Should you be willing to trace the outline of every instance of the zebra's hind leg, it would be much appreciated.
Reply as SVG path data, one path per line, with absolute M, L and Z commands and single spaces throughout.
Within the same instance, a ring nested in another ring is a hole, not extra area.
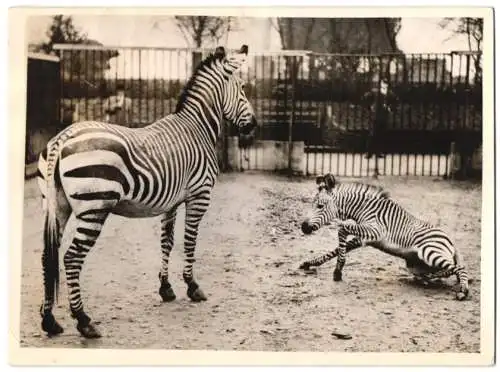
M 457 291 L 456 296 L 457 300 L 462 300 L 466 299 L 469 293 L 469 278 L 466 270 L 462 263 L 462 257 L 460 252 L 456 249 L 454 258 L 455 262 L 455 270 L 451 275 L 456 274 L 457 282 L 459 286 L 459 291 Z
M 58 264 L 53 267 L 50 263 L 51 258 L 50 258 L 48 253 L 44 250 L 42 257 L 44 284 L 45 289 L 43 302 L 40 308 L 40 314 L 42 318 L 41 327 L 49 336 L 54 336 L 63 333 L 64 330 L 62 326 L 58 323 L 53 314 L 53 308 L 55 300 L 55 289 L 51 282 L 50 276 L 57 274 L 49 271 L 54 270 L 59 270 L 59 266 Z M 59 230 L 58 229 L 59 238 L 57 239 L 60 243 L 67 223 L 71 214 L 71 210 L 68 204 L 64 203 L 64 199 L 62 199 L 63 203 L 58 204 L 57 215 L 57 219 Z M 58 256 L 54 258 L 54 260 L 59 260 Z M 60 247 L 56 247 L 56 251 L 58 251 Z
M 423 246 L 418 253 L 420 259 L 430 267 L 434 269 L 434 272 L 426 274 L 426 278 L 433 279 L 431 278 L 448 277 L 455 274 L 459 283 L 459 288 L 456 294 L 456 299 L 460 301 L 465 300 L 468 296 L 469 293 L 468 276 L 466 269 L 461 263 L 460 257 L 457 260 L 457 254 L 452 258 L 442 254 L 440 251 L 431 246 Z
M 67 251 L 64 256 L 64 261 L 69 295 L 70 309 L 72 317 L 77 320 L 77 329 L 84 338 L 98 338 L 102 335 L 92 323 L 91 319 L 85 312 L 81 296 L 80 275 L 85 259 L 89 251 L 95 244 L 102 230 L 104 224 L 109 214 L 108 210 L 104 209 L 98 210 L 91 210 L 76 217 L 76 233 Z
M 169 302 L 175 300 L 176 296 L 168 279 L 168 274 L 169 258 L 174 242 L 174 228 L 176 217 L 176 210 L 168 214 L 163 215 L 161 222 L 161 241 L 162 261 L 161 270 L 159 274 L 160 285 L 159 294 L 164 302 Z
M 193 301 L 198 302 L 207 300 L 207 298 L 195 280 L 193 273 L 193 265 L 196 260 L 195 257 L 195 251 L 200 222 L 209 206 L 210 198 L 210 191 L 209 190 L 200 194 L 195 198 L 186 201 L 184 246 L 185 260 L 185 266 L 183 272 L 183 278 L 188 287 L 187 292 L 188 297 Z

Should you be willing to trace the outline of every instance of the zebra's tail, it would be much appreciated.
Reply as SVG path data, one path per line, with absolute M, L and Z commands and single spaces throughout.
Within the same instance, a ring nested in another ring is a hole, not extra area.
M 44 278 L 45 296 L 55 299 L 56 302 L 58 298 L 59 284 L 60 279 L 59 272 L 59 257 L 60 235 L 59 224 L 57 218 L 57 199 L 56 176 L 59 159 L 59 155 L 57 149 L 52 149 L 52 154 L 50 154 L 47 160 L 46 187 L 46 204 L 44 230 L 44 246 L 42 258 L 42 262 L 44 274 Z

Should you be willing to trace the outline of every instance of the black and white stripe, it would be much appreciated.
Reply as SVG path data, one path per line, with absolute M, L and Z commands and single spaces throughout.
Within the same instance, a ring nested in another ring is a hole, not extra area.
M 45 215 L 43 263 L 45 288 L 45 298 L 41 308 L 42 328 L 49 334 L 61 333 L 62 329 L 52 315 L 53 304 L 56 299 L 59 279 L 58 250 L 63 231 L 71 214 L 76 216 L 76 231 L 64 260 L 72 316 L 78 320 L 77 328 L 84 337 L 100 337 L 99 333 L 85 312 L 81 297 L 79 276 L 86 256 L 97 240 L 108 216 L 113 214 L 134 218 L 162 215 L 161 246 L 162 258 L 159 293 L 164 301 L 176 299 L 168 279 L 169 256 L 173 245 L 173 230 L 178 206 L 184 202 L 186 207 L 185 228 L 185 263 L 183 277 L 187 285 L 187 294 L 194 302 L 207 299 L 195 280 L 193 273 L 198 227 L 210 203 L 210 195 L 218 174 L 216 144 L 223 120 L 231 121 L 243 133 L 249 133 L 256 125 L 254 111 L 243 90 L 243 82 L 234 73 L 246 59 L 248 47 L 244 45 L 238 53 L 227 56 L 222 46 L 202 61 L 184 89 L 179 99 L 175 112 L 144 128 L 134 129 L 101 122 L 81 122 L 69 126 L 51 140 L 39 160 L 39 181 Z
M 334 281 L 341 281 L 347 252 L 368 245 L 392 255 L 405 259 L 409 270 L 420 280 L 426 281 L 455 275 L 460 286 L 456 298 L 462 300 L 468 296 L 468 275 L 462 263 L 461 255 L 447 234 L 441 229 L 413 216 L 390 197 L 388 192 L 379 187 L 360 183 L 352 183 L 338 184 L 332 174 L 317 177 L 318 192 L 314 198 L 313 215 L 302 223 L 302 231 L 306 234 L 310 234 L 325 225 L 335 222 L 338 228 L 339 246 L 334 250 L 305 262 L 299 267 L 305 269 L 321 265 L 337 257 L 337 262 L 334 274 Z

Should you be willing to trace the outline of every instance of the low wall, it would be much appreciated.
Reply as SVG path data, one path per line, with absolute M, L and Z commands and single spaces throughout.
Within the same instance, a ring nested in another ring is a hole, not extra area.
M 370 177 L 376 173 L 382 176 L 389 175 L 430 176 L 453 177 L 460 171 L 460 154 L 456 153 L 438 155 L 434 154 L 407 154 L 389 153 L 386 157 L 366 159 L 363 152 L 345 153 L 337 153 L 305 152 L 305 142 L 294 141 L 292 155 L 292 172 L 298 174 L 322 174 L 326 172 L 332 172 L 337 175 L 349 177 Z M 288 170 L 288 142 L 282 141 L 261 140 L 254 143 L 251 148 L 243 150 L 238 147 L 238 137 L 230 137 L 228 142 L 228 159 L 229 169 L 234 171 L 247 170 L 284 171 Z M 481 147 L 474 152 L 471 164 L 472 171 L 470 175 L 481 174 L 482 161 Z
M 482 150 L 482 145 L 477 148 L 474 151 L 471 155 L 466 157 L 467 158 L 462 159 L 463 154 L 455 150 L 453 146 L 452 146 L 450 151 L 452 168 L 450 174 L 451 178 L 465 178 L 476 177 L 481 176 L 482 172 L 482 161 L 483 157 Z
M 238 137 L 230 137 L 228 141 L 228 164 L 230 169 L 235 170 L 247 169 L 258 170 L 277 171 L 288 170 L 288 163 L 289 143 L 284 141 L 258 140 L 248 149 L 243 150 L 238 147 Z M 292 144 L 292 172 L 303 174 L 305 167 L 305 158 L 304 153 L 305 145 L 303 141 L 294 141 Z

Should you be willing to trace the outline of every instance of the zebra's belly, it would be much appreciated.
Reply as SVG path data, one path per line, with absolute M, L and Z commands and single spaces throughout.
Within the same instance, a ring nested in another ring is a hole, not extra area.
M 162 214 L 167 212 L 170 208 L 161 208 L 153 209 L 143 205 L 127 200 L 122 200 L 113 208 L 112 213 L 121 216 L 131 218 L 139 218 L 154 217 Z
M 418 253 L 416 251 L 412 251 L 405 257 L 406 263 L 407 268 L 410 273 L 416 276 L 420 276 L 438 271 L 438 269 L 429 266 L 418 257 Z
M 373 247 L 390 255 L 402 258 L 406 258 L 406 256 L 411 252 L 411 248 L 397 242 L 391 239 L 384 239 L 380 241 L 369 245 L 373 245 Z

